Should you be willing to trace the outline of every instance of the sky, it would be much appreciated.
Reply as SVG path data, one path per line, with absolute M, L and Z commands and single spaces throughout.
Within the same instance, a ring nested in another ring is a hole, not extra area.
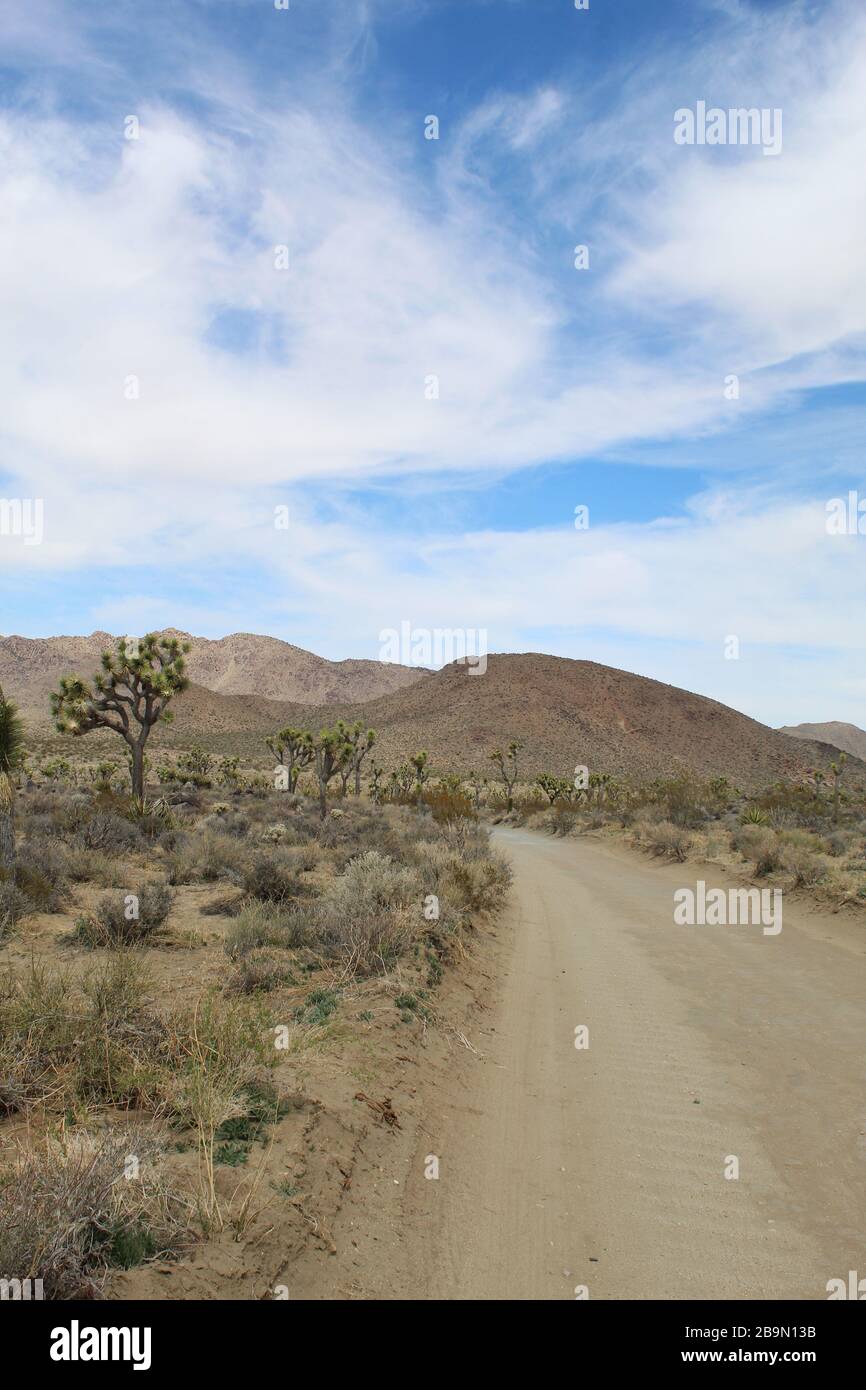
M 30 636 L 175 627 L 209 638 L 237 631 L 269 633 L 333 659 L 381 656 L 387 631 L 478 633 L 487 651 L 539 651 L 602 662 L 700 692 L 774 725 L 835 718 L 866 726 L 864 404 L 866 400 L 866 12 L 859 0 L 589 0 L 342 0 L 109 0 L 0 0 L 0 632 Z M 682 111 L 757 109 L 768 123 L 748 141 L 681 143 Z M 833 499 L 845 501 L 853 535 L 827 528 Z

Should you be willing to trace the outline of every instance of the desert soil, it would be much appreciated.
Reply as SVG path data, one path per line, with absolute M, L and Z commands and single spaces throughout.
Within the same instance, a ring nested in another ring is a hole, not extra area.
M 674 926 L 671 894 L 701 878 L 721 888 L 737 882 L 716 866 L 660 864 L 594 837 L 557 841 L 523 830 L 498 829 L 494 836 L 516 870 L 511 904 L 478 953 L 490 974 L 462 992 L 464 1042 L 433 1037 L 417 1069 L 401 1130 L 375 1135 L 334 1227 L 335 1253 L 308 1250 L 292 1268 L 290 1297 L 417 1299 L 573 1299 L 583 1285 L 591 1298 L 826 1298 L 826 1281 L 866 1267 L 866 987 L 866 926 L 861 915 L 823 912 L 787 895 L 782 934 L 766 937 L 758 927 Z M 575 1049 L 575 1028 L 589 1028 L 589 1049 Z M 724 1177 L 730 1155 L 739 1159 L 739 1179 Z M 439 1179 L 425 1178 L 432 1155 L 439 1159 Z

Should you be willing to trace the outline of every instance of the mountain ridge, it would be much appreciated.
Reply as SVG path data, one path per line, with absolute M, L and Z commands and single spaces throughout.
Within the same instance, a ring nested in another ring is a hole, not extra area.
M 593 662 L 537 653 L 489 655 L 483 674 L 458 661 L 435 672 L 355 660 L 335 664 L 278 639 L 240 633 L 221 639 L 196 639 L 175 629 L 165 630 L 194 644 L 188 659 L 191 688 L 174 701 L 175 722 L 155 730 L 150 748 L 177 748 L 199 742 L 215 752 L 235 753 L 256 765 L 266 765 L 265 737 L 287 722 L 316 730 L 342 718 L 377 730 L 376 761 L 389 768 L 425 748 L 435 771 L 490 771 L 489 752 L 514 738 L 522 740 L 521 767 L 528 778 L 546 769 L 566 777 L 578 766 L 637 779 L 675 776 L 686 771 L 700 776 L 725 775 L 732 784 L 753 789 L 781 779 L 805 780 L 813 766 L 827 767 L 839 751 L 831 743 L 773 729 L 715 700 L 649 678 Z M 90 676 L 110 635 L 98 631 L 87 637 L 34 639 L 0 638 L 0 683 L 21 708 L 34 733 L 51 734 L 47 695 L 61 673 Z M 866 778 L 866 763 L 851 755 L 848 781 Z M 298 699 L 273 698 L 272 689 L 291 690 Z

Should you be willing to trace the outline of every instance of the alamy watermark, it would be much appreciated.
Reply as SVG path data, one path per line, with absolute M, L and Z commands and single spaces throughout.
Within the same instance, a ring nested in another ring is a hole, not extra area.
M 44 503 L 42 498 L 0 498 L 0 537 L 22 537 L 25 545 L 40 545 L 44 536 Z
M 439 668 L 456 661 L 465 661 L 470 674 L 485 674 L 487 667 L 487 629 L 469 629 L 413 628 L 409 620 L 403 620 L 398 628 L 382 629 L 379 634 L 380 650 L 379 659 L 383 662 L 432 668 Z
M 847 536 L 866 535 L 866 497 L 861 497 L 856 490 L 850 490 L 845 498 L 833 498 L 826 502 L 826 517 L 825 526 L 827 534 L 835 536 L 842 535 Z
M 708 107 L 706 101 L 698 100 L 694 109 L 680 107 L 674 114 L 674 141 L 679 145 L 760 145 L 765 156 L 778 156 L 782 150 L 782 108 L 730 108 Z
M 778 889 L 734 889 L 708 888 L 705 881 L 699 880 L 694 888 L 681 888 L 674 891 L 674 922 L 678 925 L 705 925 L 712 926 L 761 925 L 764 935 L 778 935 L 783 928 L 782 891 Z
M 40 1277 L 36 1279 L 0 1278 L 0 1301 L 44 1301 L 43 1281 Z

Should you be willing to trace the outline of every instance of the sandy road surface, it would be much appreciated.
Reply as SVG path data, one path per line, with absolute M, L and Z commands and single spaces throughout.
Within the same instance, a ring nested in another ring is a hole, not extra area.
M 595 1298 L 826 1298 L 826 1280 L 866 1266 L 866 928 L 857 922 L 788 901 L 782 934 L 765 937 L 757 927 L 686 927 L 673 925 L 672 891 L 701 877 L 718 886 L 731 882 L 712 869 L 662 865 L 593 839 L 560 841 L 505 828 L 494 835 L 515 866 L 515 888 L 500 946 L 501 989 L 482 1038 L 483 1064 L 464 1056 L 431 1103 L 400 1200 L 379 1286 L 365 1278 L 365 1296 L 467 1299 L 573 1298 L 580 1284 Z M 440 1156 L 440 1180 L 423 1180 L 425 1149 Z M 726 1181 L 723 1171 L 729 1155 L 739 1158 L 740 1178 Z M 574 1029 L 588 1026 L 590 1048 L 575 1050 Z
M 619 845 L 590 837 L 561 841 L 517 829 L 493 832 L 516 872 L 510 907 L 478 953 L 482 993 L 466 1027 L 482 1060 L 436 1028 L 419 1065 L 406 1058 L 405 1079 L 393 1091 L 404 1128 L 375 1136 L 346 1200 L 331 1255 L 314 1252 L 291 1271 L 292 1297 L 372 1299 L 572 1299 L 583 1284 L 592 1298 L 826 1298 L 826 1282 L 855 1270 L 866 1279 L 866 924 L 860 916 L 823 912 L 786 896 L 782 934 L 766 937 L 758 927 L 684 927 L 673 923 L 673 890 L 704 878 L 710 886 L 734 886 L 736 880 L 709 866 L 660 864 Z M 589 1028 L 589 1050 L 575 1050 L 574 1029 Z M 739 1180 L 723 1176 L 729 1155 L 739 1158 Z M 439 1158 L 439 1180 L 423 1176 L 430 1154 Z

